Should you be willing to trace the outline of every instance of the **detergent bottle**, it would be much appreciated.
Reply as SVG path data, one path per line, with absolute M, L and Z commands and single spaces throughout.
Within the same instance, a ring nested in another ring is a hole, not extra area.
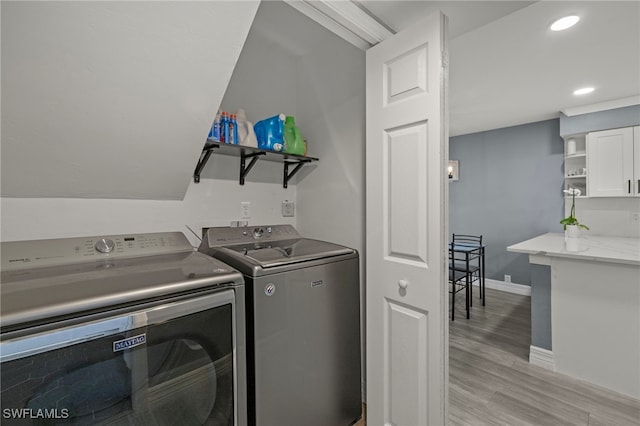
M 236 115 L 234 114 L 230 114 L 229 125 L 229 142 L 227 143 L 234 144 L 238 144 L 238 130 L 237 126 Z
M 238 109 L 236 115 L 238 138 L 238 143 L 246 146 L 258 148 L 258 144 L 256 136 L 254 129 L 253 124 L 247 120 L 246 113 L 244 109 Z
M 210 132 L 208 136 L 208 138 L 213 140 L 217 142 L 220 142 L 220 130 L 221 118 L 220 111 L 218 111 L 217 115 L 216 115 L 212 126 L 211 127 Z
M 295 124 L 295 120 L 293 116 L 286 116 L 286 120 L 285 122 L 284 129 L 285 147 L 284 152 L 289 154 L 300 155 L 300 156 L 305 155 L 305 144 L 303 139 L 298 128 Z
M 220 133 L 220 142 L 225 143 L 229 143 L 229 117 L 227 112 L 223 111 L 221 114 Z
M 254 130 L 257 138 L 259 148 L 279 152 L 283 150 L 284 140 L 284 127 L 285 117 L 284 113 L 258 121 L 254 126 Z

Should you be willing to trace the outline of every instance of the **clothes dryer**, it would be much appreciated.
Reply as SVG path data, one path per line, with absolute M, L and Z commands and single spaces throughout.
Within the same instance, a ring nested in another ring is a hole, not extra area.
M 241 274 L 225 264 L 195 251 L 183 234 L 176 232 L 10 242 L 2 243 L 0 370 L 2 410 L 2 424 L 72 424 L 235 425 L 246 426 L 244 282 Z

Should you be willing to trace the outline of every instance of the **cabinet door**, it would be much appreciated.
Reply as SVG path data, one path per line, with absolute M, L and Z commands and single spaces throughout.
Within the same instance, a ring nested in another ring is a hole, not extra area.
M 634 177 L 635 189 L 634 196 L 640 196 L 640 126 L 636 126 L 634 129 L 633 143 L 634 149 Z
M 631 196 L 633 192 L 633 127 L 589 133 L 587 137 L 587 164 L 589 197 L 624 196 Z

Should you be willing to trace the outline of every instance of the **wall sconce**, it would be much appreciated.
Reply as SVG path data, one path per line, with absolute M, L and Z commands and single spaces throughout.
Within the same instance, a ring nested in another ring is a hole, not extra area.
M 458 181 L 459 179 L 459 161 L 457 160 L 451 160 L 449 161 L 448 170 L 448 174 L 449 182 L 454 181 Z

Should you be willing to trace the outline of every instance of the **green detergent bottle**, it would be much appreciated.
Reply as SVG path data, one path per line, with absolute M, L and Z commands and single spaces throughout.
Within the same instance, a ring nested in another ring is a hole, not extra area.
M 304 141 L 301 135 L 299 130 L 295 124 L 295 120 L 293 116 L 286 116 L 284 127 L 284 133 L 285 145 L 284 152 L 289 154 L 300 155 L 302 156 L 305 155 L 305 146 Z

